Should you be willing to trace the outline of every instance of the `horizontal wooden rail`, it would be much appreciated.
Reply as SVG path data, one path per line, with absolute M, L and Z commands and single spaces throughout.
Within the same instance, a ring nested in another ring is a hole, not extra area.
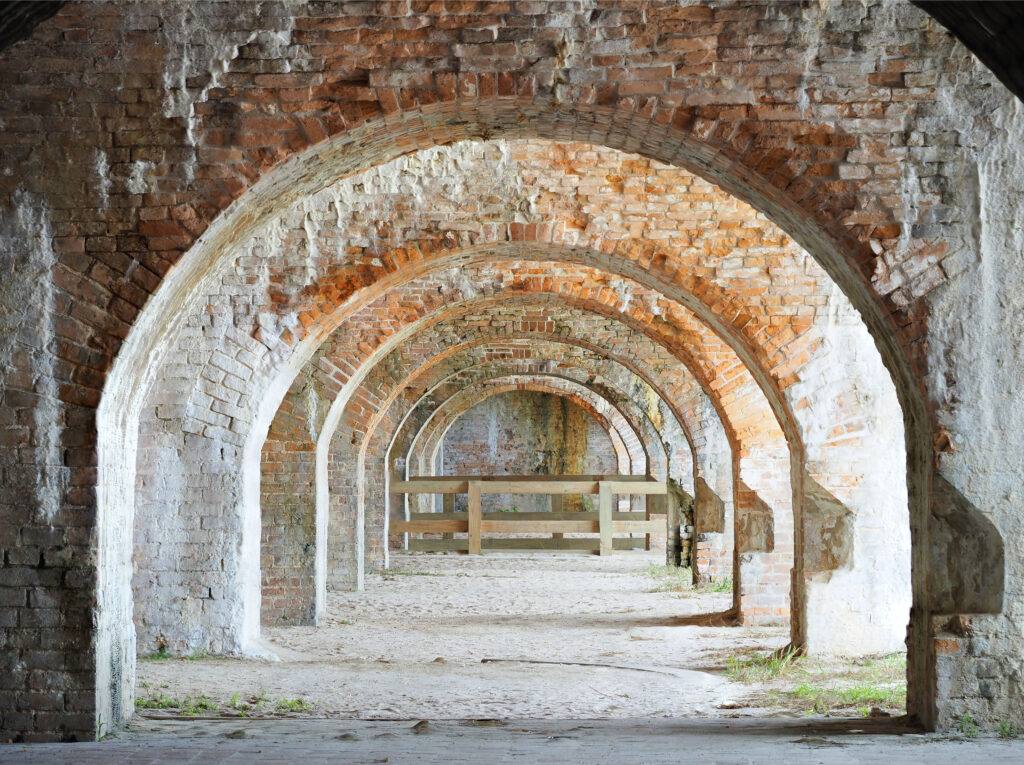
M 497 511 L 482 513 L 482 519 L 486 521 L 495 520 L 592 520 L 598 520 L 600 514 L 596 511 L 583 511 L 575 512 L 571 511 L 551 512 L 544 511 L 534 512 L 505 512 Z M 468 520 L 468 512 L 446 512 L 442 513 L 428 512 L 410 513 L 410 521 L 443 520 Z M 613 512 L 613 520 L 636 521 L 642 521 L 647 519 L 647 515 L 643 512 Z
M 536 533 L 600 533 L 600 520 L 519 520 L 481 520 L 481 533 L 525 534 Z M 449 520 L 427 521 L 423 520 L 395 521 L 391 523 L 391 532 L 399 533 L 468 533 L 468 518 L 465 520 Z M 658 533 L 664 531 L 664 521 L 652 520 L 612 521 L 613 533 L 625 534 L 632 533 Z
M 390 490 L 395 493 L 468 494 L 468 509 L 467 513 L 415 513 L 410 519 L 391 522 L 391 530 L 396 533 L 468 534 L 463 546 L 454 544 L 463 540 L 409 540 L 409 550 L 433 550 L 464 549 L 471 554 L 482 554 L 483 549 L 596 549 L 602 555 L 610 554 L 618 545 L 615 534 L 652 534 L 663 530 L 665 522 L 651 519 L 650 513 L 618 513 L 613 511 L 613 496 L 617 494 L 640 495 L 667 495 L 667 483 L 646 476 L 618 475 L 590 476 L 447 476 L 419 477 L 392 483 Z M 482 494 L 539 494 L 552 496 L 552 513 L 482 513 Z M 561 495 L 599 494 L 598 512 L 562 513 Z M 551 534 L 549 539 L 490 539 L 484 544 L 483 534 Z M 578 539 L 563 539 L 566 533 L 597 533 L 600 539 L 581 546 Z M 523 547 L 524 542 L 546 542 L 541 546 L 533 544 Z M 445 508 L 454 507 L 452 501 L 446 501 Z
M 509 494 L 599 494 L 601 483 L 609 484 L 613 494 L 650 495 L 667 494 L 667 484 L 663 481 L 657 481 L 645 476 L 615 475 L 602 476 L 453 476 L 415 477 L 408 480 L 391 482 L 390 489 L 392 493 L 420 494 L 459 494 L 468 493 L 470 483 L 478 483 L 482 494 L 504 493 Z
M 560 539 L 544 538 L 506 538 L 484 537 L 482 541 L 482 550 L 528 551 L 533 550 L 578 551 L 601 552 L 601 547 L 599 538 L 564 538 Z M 468 538 L 459 539 L 410 539 L 408 550 L 416 552 L 468 551 Z M 613 550 L 630 550 L 644 546 L 644 539 L 616 538 L 613 542 Z

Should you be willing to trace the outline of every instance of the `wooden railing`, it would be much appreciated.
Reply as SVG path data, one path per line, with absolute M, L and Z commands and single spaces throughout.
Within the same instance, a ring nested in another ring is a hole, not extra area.
M 393 483 L 390 489 L 393 493 L 420 494 L 468 494 L 468 512 L 411 513 L 408 520 L 391 522 L 391 531 L 395 533 L 444 534 L 466 533 L 466 539 L 409 540 L 409 549 L 425 551 L 464 550 L 472 554 L 482 554 L 484 549 L 559 549 L 592 550 L 602 555 L 611 554 L 614 549 L 629 549 L 636 540 L 614 538 L 615 534 L 657 534 L 666 532 L 666 520 L 651 520 L 652 513 L 614 512 L 613 499 L 614 495 L 666 495 L 667 483 L 644 476 L 615 475 L 609 476 L 582 476 L 458 476 L 420 477 Z M 598 495 L 598 512 L 570 512 L 482 513 L 482 494 L 544 494 L 556 497 L 567 495 Z M 551 538 L 520 539 L 485 535 L 551 533 Z M 565 533 L 589 533 L 598 535 L 596 540 L 584 538 L 570 539 L 560 538 Z

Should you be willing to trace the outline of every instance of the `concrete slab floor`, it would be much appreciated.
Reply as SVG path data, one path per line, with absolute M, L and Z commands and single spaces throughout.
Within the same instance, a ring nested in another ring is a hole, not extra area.
M 899 720 L 669 720 L 665 719 L 454 721 L 263 720 L 206 720 L 140 720 L 122 734 L 98 743 L 11 745 L 0 746 L 0 762 L 11 765 L 26 763 L 130 763 L 137 765 L 148 763 L 394 763 L 653 763 L 691 761 L 706 763 L 898 763 L 905 762 L 1024 763 L 1024 740 L 1007 741 L 987 734 L 974 739 L 916 732 Z

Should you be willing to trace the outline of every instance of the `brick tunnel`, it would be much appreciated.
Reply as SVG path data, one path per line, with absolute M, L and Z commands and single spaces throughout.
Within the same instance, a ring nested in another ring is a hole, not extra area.
M 1024 126 L 1015 95 L 924 11 L 910 4 L 500 2 L 187 4 L 64 3 L 1 51 L 0 264 L 0 535 L 0 731 L 13 740 L 91 739 L 130 723 L 139 695 L 138 656 L 268 657 L 282 631 L 320 628 L 417 550 L 473 552 L 473 517 L 487 528 L 548 513 L 583 513 L 570 533 L 526 533 L 537 552 L 626 549 L 682 571 L 699 593 L 715 586 L 730 629 L 772 628 L 789 655 L 851 659 L 906 653 L 906 714 L 924 729 L 947 729 L 967 714 L 988 724 L 1024 715 L 1016 649 L 1023 625 L 1019 515 L 1020 353 L 1021 139 Z M 478 493 L 480 480 L 513 476 L 566 483 L 557 491 Z M 412 493 L 413 482 L 457 480 L 459 490 Z M 453 524 L 437 533 L 407 530 L 430 514 Z

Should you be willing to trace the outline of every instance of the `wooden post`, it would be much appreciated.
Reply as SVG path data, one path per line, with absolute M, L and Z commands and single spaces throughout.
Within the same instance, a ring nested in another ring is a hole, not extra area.
M 613 495 L 609 483 L 603 481 L 599 483 L 599 518 L 600 556 L 611 555 L 613 551 Z
M 563 512 L 563 494 L 554 494 L 550 496 L 551 512 Z M 552 534 L 552 539 L 562 539 L 564 534 L 560 532 L 556 532 Z
M 443 494 L 442 499 L 443 513 L 455 513 L 455 494 Z M 442 539 L 453 539 L 455 533 L 447 532 L 442 535 Z
M 482 518 L 481 486 L 479 481 L 469 481 L 468 486 L 468 553 L 472 555 L 482 555 L 481 525 Z
M 643 511 L 645 514 L 645 519 L 650 521 L 651 513 L 651 501 L 654 496 L 658 496 L 660 498 L 661 495 L 644 495 L 640 498 L 643 502 Z M 647 532 L 644 536 L 644 550 L 651 551 L 651 534 Z

